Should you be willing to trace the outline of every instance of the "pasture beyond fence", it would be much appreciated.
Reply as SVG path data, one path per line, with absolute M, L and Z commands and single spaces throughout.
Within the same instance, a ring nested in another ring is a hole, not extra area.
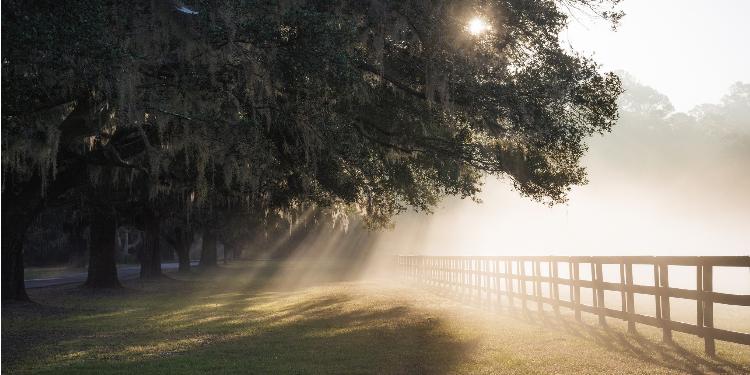
M 525 312 L 529 310 L 529 303 L 537 305 L 536 310 L 543 312 L 546 305 L 559 315 L 561 307 L 573 310 L 577 320 L 581 320 L 581 311 L 598 315 L 599 323 L 606 324 L 606 316 L 627 321 L 629 332 L 635 332 L 636 323 L 662 328 L 663 341 L 671 342 L 673 330 L 704 337 L 706 354 L 715 355 L 715 340 L 719 340 L 750 345 L 750 333 L 736 332 L 714 327 L 714 303 L 739 306 L 750 306 L 750 296 L 715 292 L 713 286 L 714 267 L 741 267 L 750 269 L 750 256 L 709 256 L 705 257 L 685 256 L 672 257 L 624 256 L 518 256 L 478 257 L 456 256 L 398 256 L 397 262 L 403 276 L 413 281 L 450 289 L 456 292 L 482 298 L 502 306 L 515 307 L 518 301 Z M 696 301 L 696 325 L 673 320 L 670 316 L 670 297 Z M 669 266 L 687 266 L 695 269 L 695 290 L 671 287 L 669 283 Z M 654 296 L 655 314 L 651 316 L 638 313 L 635 308 L 635 293 Z M 653 285 L 643 285 L 635 283 L 633 277 L 633 265 L 653 266 Z M 621 309 L 608 308 L 605 304 L 605 291 L 620 292 Z M 619 282 L 606 282 L 614 275 L 604 275 L 604 265 L 619 265 Z M 582 301 L 581 288 L 590 289 L 592 294 L 591 305 Z M 560 296 L 561 288 L 568 288 L 567 299 Z M 581 266 L 590 276 L 588 280 L 582 277 Z M 561 272 L 568 276 L 560 277 Z

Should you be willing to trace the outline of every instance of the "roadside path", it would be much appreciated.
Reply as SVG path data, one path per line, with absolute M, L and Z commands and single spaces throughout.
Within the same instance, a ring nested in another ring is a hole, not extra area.
M 84 283 L 87 277 L 87 272 L 78 272 L 49 278 L 43 278 L 29 279 L 25 280 L 25 284 L 26 288 L 37 288 L 54 286 L 75 283 Z M 125 280 L 137 278 L 140 272 L 140 265 L 118 265 L 118 276 L 120 280 Z M 161 267 L 163 271 L 177 270 L 179 265 L 175 262 L 171 263 L 162 263 Z M 198 266 L 198 261 L 192 261 L 191 266 Z

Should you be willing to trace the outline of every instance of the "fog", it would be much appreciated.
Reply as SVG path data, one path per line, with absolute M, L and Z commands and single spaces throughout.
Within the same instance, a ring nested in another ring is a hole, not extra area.
M 686 113 L 674 113 L 669 99 L 625 73 L 621 73 L 627 91 L 620 100 L 621 118 L 613 133 L 589 139 L 590 149 L 584 162 L 589 173 L 589 184 L 572 188 L 567 204 L 550 207 L 519 196 L 508 181 L 487 179 L 479 204 L 469 200 L 449 199 L 431 215 L 408 213 L 397 218 L 395 229 L 380 235 L 376 246 L 383 250 L 417 254 L 507 255 L 743 255 L 750 254 L 750 107 L 750 85 L 736 83 L 718 105 L 701 105 Z
M 478 203 L 469 199 L 447 198 L 430 214 L 411 211 L 395 217 L 393 229 L 369 232 L 354 219 L 348 229 L 301 230 L 303 237 L 287 250 L 289 264 L 306 264 L 303 268 L 293 266 L 278 274 L 279 284 L 295 287 L 315 282 L 383 276 L 394 270 L 394 256 L 399 254 L 450 255 L 750 255 L 750 129 L 750 85 L 738 83 L 731 86 L 719 104 L 699 105 L 687 112 L 676 112 L 667 97 L 624 72 L 620 72 L 626 91 L 620 99 L 621 118 L 611 133 L 588 139 L 589 150 L 584 161 L 590 183 L 572 188 L 567 203 L 551 207 L 518 195 L 509 181 L 487 178 Z M 750 294 L 750 272 L 746 269 L 719 268 L 714 274 L 715 291 Z M 695 271 L 693 267 L 671 267 L 671 282 L 678 287 L 694 289 Z M 652 268 L 635 267 L 635 283 L 653 284 Z
M 394 229 L 370 233 L 355 223 L 346 233 L 311 232 L 290 251 L 291 259 L 313 259 L 324 264 L 334 258 L 347 259 L 358 266 L 346 276 L 380 275 L 392 267 L 394 254 L 455 255 L 750 255 L 750 83 L 750 77 L 748 48 L 738 48 L 737 37 L 747 34 L 749 24 L 741 20 L 746 3 L 728 2 L 665 0 L 664 4 L 641 0 L 624 2 L 625 17 L 615 33 L 608 24 L 582 14 L 575 14 L 567 30 L 560 36 L 561 42 L 601 63 L 603 70 L 626 69 L 619 71 L 626 92 L 620 97 L 620 120 L 610 133 L 590 138 L 583 163 L 588 173 L 588 184 L 571 188 L 568 203 L 550 207 L 520 196 L 509 181 L 487 178 L 478 202 L 448 197 L 430 214 L 409 211 L 395 218 Z M 746 269 L 715 272 L 717 290 L 750 292 L 750 274 Z M 319 279 L 323 273 L 296 269 L 282 277 L 303 285 L 307 279 Z M 692 285 L 694 269 L 683 273 L 675 268 L 672 280 Z M 641 275 L 643 284 L 649 284 L 649 270 Z

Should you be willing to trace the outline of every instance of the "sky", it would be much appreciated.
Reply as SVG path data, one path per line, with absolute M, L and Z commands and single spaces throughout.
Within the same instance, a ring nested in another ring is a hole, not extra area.
M 671 100 L 677 111 L 687 111 L 697 104 L 718 102 L 731 84 L 737 81 L 750 82 L 750 0 L 626 0 L 620 5 L 626 14 L 618 30 L 613 32 L 607 23 L 580 15 L 573 19 L 569 28 L 560 38 L 565 42 L 569 42 L 574 49 L 593 57 L 607 70 L 624 70 L 639 78 L 642 82 L 667 95 Z

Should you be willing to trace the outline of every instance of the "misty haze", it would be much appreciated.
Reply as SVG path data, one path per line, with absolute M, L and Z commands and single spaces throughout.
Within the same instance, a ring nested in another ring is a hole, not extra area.
M 748 48 L 750 2 L 694 0 L 290 1 L 204 1 L 66 2 L 2 0 L 2 18 L 2 372 L 10 374 L 164 374 L 643 374 L 750 373 L 750 52 Z

